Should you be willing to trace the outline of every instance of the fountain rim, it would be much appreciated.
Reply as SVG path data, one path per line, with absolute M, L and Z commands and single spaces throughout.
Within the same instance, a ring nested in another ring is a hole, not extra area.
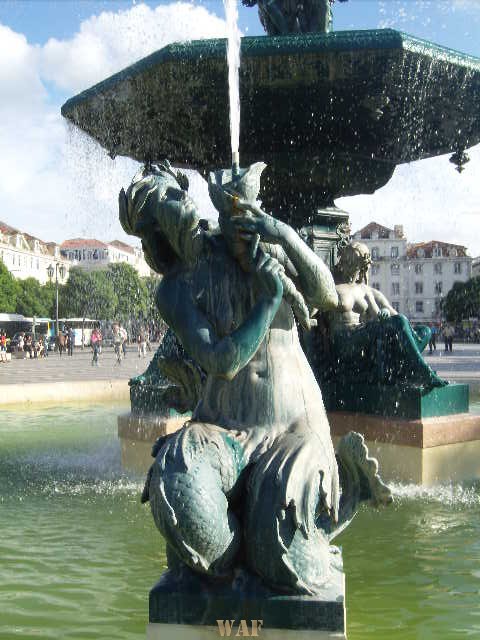
M 333 53 L 367 50 L 403 50 L 416 53 L 475 71 L 480 72 L 480 58 L 413 36 L 402 31 L 391 29 L 373 29 L 369 30 L 346 30 L 327 33 L 317 33 L 281 36 L 246 36 L 241 39 L 241 56 L 260 57 L 271 55 L 291 55 L 303 53 L 311 54 L 320 52 Z M 134 63 L 67 100 L 61 108 L 62 116 L 68 118 L 70 112 L 84 101 L 110 90 L 118 83 L 128 79 L 132 79 L 158 64 L 170 62 L 186 62 L 203 58 L 212 60 L 226 58 L 227 38 L 216 38 L 171 43 Z

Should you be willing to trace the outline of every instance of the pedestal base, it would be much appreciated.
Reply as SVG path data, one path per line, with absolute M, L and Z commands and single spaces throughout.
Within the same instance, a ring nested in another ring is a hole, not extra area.
M 461 482 L 480 478 L 480 415 L 464 414 L 414 420 L 404 420 L 397 418 L 387 418 L 350 412 L 333 412 L 328 415 L 334 442 L 349 431 L 356 431 L 364 435 L 370 455 L 378 460 L 382 479 L 387 482 L 401 482 L 431 485 L 449 482 Z
M 218 626 L 179 625 L 169 624 L 152 623 L 147 626 L 147 640 L 215 640 L 222 636 Z M 256 637 L 266 640 L 346 640 L 346 635 L 342 632 L 338 633 L 325 631 L 300 631 L 261 627 L 258 631 L 256 636 L 252 632 L 251 621 L 248 622 L 249 637 Z M 237 636 L 238 626 L 234 626 L 229 636 L 232 637 L 241 637 L 242 633 Z M 223 637 L 228 637 L 226 632 Z
M 314 596 L 282 594 L 271 590 L 257 577 L 242 569 L 237 569 L 231 582 L 214 582 L 211 578 L 188 571 L 180 574 L 169 571 L 164 573 L 149 594 L 149 622 L 164 625 L 185 626 L 194 628 L 211 627 L 221 636 L 218 621 L 235 621 L 235 630 L 230 634 L 236 636 L 241 620 L 251 628 L 252 620 L 262 620 L 260 635 L 270 630 L 284 630 L 297 634 L 301 632 L 317 632 L 345 634 L 345 589 L 342 558 L 339 548 L 331 547 L 331 572 L 320 593 Z M 190 635 L 191 638 L 201 638 L 210 636 Z M 239 632 L 239 636 L 248 634 Z

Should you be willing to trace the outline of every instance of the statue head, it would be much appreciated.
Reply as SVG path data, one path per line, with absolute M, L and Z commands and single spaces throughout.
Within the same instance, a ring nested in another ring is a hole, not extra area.
M 267 165 L 262 162 L 258 162 L 245 169 L 240 169 L 238 177 L 232 177 L 231 169 L 210 172 L 208 179 L 209 196 L 219 215 L 219 227 L 228 245 L 238 259 L 243 252 L 245 243 L 243 241 L 239 242 L 235 236 L 233 227 L 229 220 L 235 213 L 235 197 L 247 202 L 256 203 L 260 189 L 260 179 L 263 171 Z
M 119 211 L 120 221 L 125 232 L 141 238 L 146 260 L 150 267 L 156 271 L 163 274 L 185 258 L 185 242 L 190 232 L 198 226 L 199 219 L 197 215 L 196 205 L 188 195 L 188 178 L 183 174 L 174 172 L 167 161 L 159 165 L 146 166 L 136 174 L 126 192 L 122 189 L 119 195 Z
M 340 254 L 340 259 L 335 268 L 335 279 L 343 282 L 352 283 L 363 283 L 368 284 L 368 270 L 372 261 L 369 248 L 364 243 L 358 242 L 351 242 L 343 248 Z

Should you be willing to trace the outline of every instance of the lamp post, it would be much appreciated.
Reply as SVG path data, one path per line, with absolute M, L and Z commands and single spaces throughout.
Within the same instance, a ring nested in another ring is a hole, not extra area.
M 65 266 L 55 262 L 55 265 L 50 264 L 47 269 L 48 277 L 52 280 L 55 274 L 56 296 L 56 312 L 55 316 L 56 328 L 55 335 L 58 336 L 59 334 L 59 320 L 58 316 L 59 308 L 59 293 L 58 276 L 59 272 L 62 280 L 65 276 L 66 271 Z

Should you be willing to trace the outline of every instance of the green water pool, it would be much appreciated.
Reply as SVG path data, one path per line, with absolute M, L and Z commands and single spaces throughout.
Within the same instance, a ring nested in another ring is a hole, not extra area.
M 148 591 L 166 566 L 163 541 L 155 529 L 148 508 L 139 503 L 144 479 L 122 470 L 119 442 L 116 433 L 116 418 L 122 407 L 54 407 L 26 412 L 2 412 L 0 423 L 0 639 L 5 640 L 25 639 L 130 640 L 145 638 Z M 394 485 L 395 506 L 382 512 L 363 508 L 347 531 L 335 542 L 342 546 L 347 580 L 347 619 L 349 640 L 386 640 L 480 638 L 480 484 L 443 486 L 428 490 L 409 485 Z

